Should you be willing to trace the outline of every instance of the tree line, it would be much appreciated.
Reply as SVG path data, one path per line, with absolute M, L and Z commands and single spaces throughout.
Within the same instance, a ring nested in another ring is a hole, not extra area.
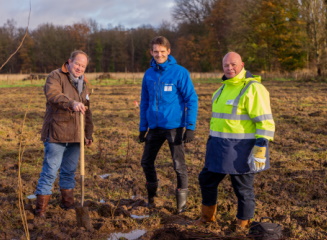
M 128 29 L 123 26 L 101 28 L 95 19 L 82 20 L 78 23 L 65 26 L 57 26 L 50 23 L 41 24 L 35 29 L 29 31 L 23 45 L 19 51 L 2 70 L 2 73 L 29 73 L 33 72 L 46 73 L 59 67 L 67 58 L 70 52 L 76 49 L 82 49 L 90 55 L 91 60 L 87 72 L 143 72 L 149 67 L 149 43 L 154 36 L 163 35 L 171 41 L 172 47 L 172 54 L 180 64 L 192 71 L 205 72 L 221 70 L 221 59 L 229 51 L 236 51 L 242 55 L 248 69 L 255 71 L 277 71 L 282 72 L 306 69 L 313 71 L 318 75 L 327 75 L 327 0 L 179 0 L 175 0 L 175 5 L 172 10 L 173 22 L 164 22 L 157 28 L 150 25 L 143 25 L 137 28 Z M 0 29 L 0 63 L 5 62 L 6 58 L 14 51 L 25 33 L 25 29 L 17 28 L 14 20 L 10 19 Z

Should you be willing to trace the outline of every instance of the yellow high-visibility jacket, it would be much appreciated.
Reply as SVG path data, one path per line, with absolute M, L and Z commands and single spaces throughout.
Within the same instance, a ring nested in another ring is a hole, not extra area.
M 269 140 L 273 140 L 275 128 L 275 124 L 272 115 L 270 103 L 269 93 L 261 83 L 261 77 L 253 75 L 244 69 L 234 78 L 224 80 L 222 86 L 213 94 L 212 101 L 212 115 L 210 123 L 210 134 L 207 145 L 206 162 L 205 166 L 211 171 L 216 172 L 230 174 L 251 173 L 247 162 L 248 158 L 257 138 L 264 138 Z M 268 146 L 267 145 L 266 164 L 266 169 L 270 167 Z

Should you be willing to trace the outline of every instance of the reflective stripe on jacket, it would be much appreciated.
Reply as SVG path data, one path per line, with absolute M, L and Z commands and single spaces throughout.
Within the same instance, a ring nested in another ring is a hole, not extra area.
M 145 72 L 142 83 L 140 111 L 140 122 L 139 131 L 145 131 L 156 128 L 167 129 L 171 129 L 185 127 L 188 129 L 194 130 L 196 126 L 196 122 L 198 106 L 198 98 L 196 93 L 188 71 L 183 67 L 177 64 L 176 60 L 169 54 L 168 59 L 165 63 L 159 64 L 152 58 L 151 67 Z
M 272 115 L 270 104 L 269 94 L 265 87 L 260 83 L 261 79 L 260 76 L 255 76 L 243 69 L 238 75 L 233 78 L 225 80 L 220 88 L 213 94 L 212 103 L 212 117 L 210 123 L 210 136 L 207 143 L 206 166 L 210 171 L 229 174 L 236 174 L 251 173 L 247 161 L 254 144 L 256 138 L 265 138 L 269 140 L 273 140 L 275 126 Z M 269 168 L 269 153 L 267 145 L 266 164 L 265 170 Z
M 239 139 L 248 139 L 265 138 L 269 140 L 273 140 L 275 128 L 274 122 L 272 116 L 270 105 L 269 93 L 264 86 L 260 83 L 261 79 L 259 76 L 254 76 L 243 69 L 239 75 L 231 79 L 225 80 L 223 85 L 213 94 L 212 103 L 212 116 L 210 124 L 210 135 L 215 137 Z

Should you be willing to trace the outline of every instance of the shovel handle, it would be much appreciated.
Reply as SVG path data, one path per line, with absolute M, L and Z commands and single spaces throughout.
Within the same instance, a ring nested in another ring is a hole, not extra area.
M 83 208 L 84 202 L 84 180 L 85 170 L 84 153 L 84 116 L 81 112 L 80 115 L 80 131 L 81 135 L 80 142 L 80 165 L 81 183 L 81 204 Z
M 85 171 L 84 154 L 84 137 L 85 139 L 84 130 L 84 116 L 81 112 L 80 115 L 80 130 L 81 134 L 80 139 L 80 173 L 83 177 L 85 175 Z

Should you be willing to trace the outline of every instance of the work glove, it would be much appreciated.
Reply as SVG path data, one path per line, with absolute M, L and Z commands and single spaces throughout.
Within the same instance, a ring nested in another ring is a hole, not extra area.
M 140 131 L 139 136 L 139 143 L 141 143 L 145 142 L 146 139 L 145 136 L 147 132 L 148 131 Z
M 258 139 L 256 142 L 256 143 L 251 152 L 250 156 L 248 160 L 248 163 L 250 167 L 251 171 L 259 171 L 264 169 L 265 167 L 266 159 L 265 155 L 266 155 L 266 145 L 267 140 L 265 139 Z
M 194 131 L 189 129 L 185 129 L 187 130 L 185 131 L 183 137 L 183 141 L 186 143 L 188 143 L 194 140 Z

